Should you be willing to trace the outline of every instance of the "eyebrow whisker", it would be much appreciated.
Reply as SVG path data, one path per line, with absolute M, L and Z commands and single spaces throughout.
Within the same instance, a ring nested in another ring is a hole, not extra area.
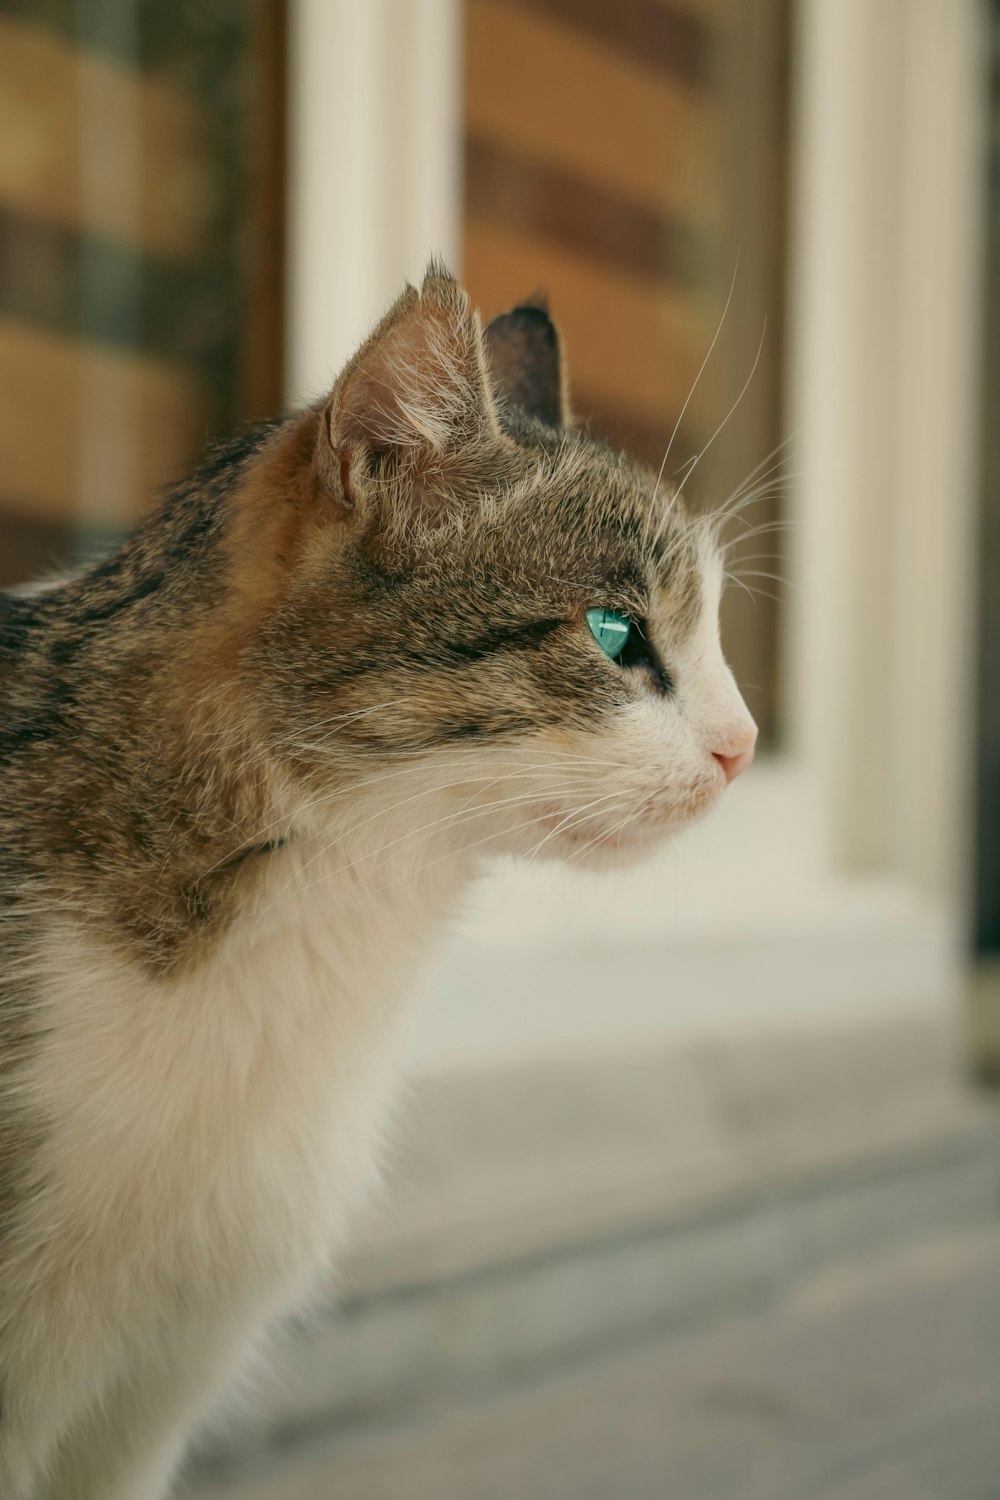
M 738 247 L 730 287 L 719 323 L 674 425 L 657 477 L 652 499 L 654 507 L 656 501 L 664 470 L 682 421 L 692 398 L 707 365 L 721 333 L 734 293 L 740 261 L 740 251 Z M 677 491 L 672 499 L 676 500 Z

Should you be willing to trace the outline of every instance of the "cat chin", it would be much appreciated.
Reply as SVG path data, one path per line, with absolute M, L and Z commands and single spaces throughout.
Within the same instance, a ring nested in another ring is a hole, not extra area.
M 532 862 L 557 864 L 580 870 L 603 871 L 626 869 L 642 863 L 656 853 L 667 842 L 685 827 L 690 820 L 686 819 L 675 823 L 661 823 L 638 830 L 631 830 L 624 838 L 618 830 L 612 829 L 602 836 L 576 836 L 571 832 L 550 834 L 540 846 L 537 838 L 527 839 L 522 847 L 514 847 L 507 851 L 516 858 L 530 858 Z
M 655 838 L 646 839 L 641 842 L 623 846 L 612 843 L 594 846 L 588 849 L 553 853 L 553 860 L 575 869 L 591 872 L 604 872 L 629 869 L 642 864 L 659 851 L 676 830 L 666 829 Z
M 615 833 L 587 848 L 568 849 L 564 853 L 560 851 L 562 861 L 574 867 L 594 871 L 602 871 L 627 869 L 641 864 L 656 854 L 691 823 L 691 817 L 676 822 L 660 823 L 636 833 L 621 841 Z

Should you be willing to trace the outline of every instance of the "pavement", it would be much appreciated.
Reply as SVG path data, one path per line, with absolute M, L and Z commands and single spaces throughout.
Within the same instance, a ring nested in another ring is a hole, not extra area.
M 696 1038 L 634 1052 L 583 1055 L 427 1080 L 411 1091 L 382 1204 L 359 1230 L 327 1303 L 275 1340 L 257 1385 L 225 1423 L 207 1433 L 190 1466 L 202 1500 L 1000 1500 L 1000 1130 L 995 1097 L 971 1089 L 951 1022 L 913 1012 L 858 1025 Z
M 668 1500 L 1000 1500 L 1000 1226 L 929 1238 L 898 1250 L 827 1267 L 763 1310 L 728 1317 L 683 1337 L 654 1338 L 488 1399 L 451 1400 L 409 1422 L 345 1432 L 283 1459 L 272 1455 L 270 1476 L 200 1488 L 197 1500 Z

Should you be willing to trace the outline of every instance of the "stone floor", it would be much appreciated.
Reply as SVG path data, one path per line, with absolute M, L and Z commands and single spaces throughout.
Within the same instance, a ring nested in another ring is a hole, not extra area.
M 1000 1130 L 994 1098 L 972 1090 L 950 1022 L 909 1013 L 867 1025 L 699 1039 L 622 1055 L 590 1055 L 431 1082 L 414 1091 L 400 1131 L 401 1150 L 382 1209 L 360 1228 L 332 1300 L 277 1341 L 252 1397 L 192 1455 L 202 1500 L 1000 1500 Z
M 829 1268 L 795 1287 L 786 1299 L 754 1314 L 729 1317 L 686 1338 L 655 1341 L 485 1402 L 456 1402 L 413 1423 L 342 1437 L 274 1469 L 273 1477 L 199 1490 L 197 1500 L 663 1500 L 1000 1500 L 1000 1226 L 938 1236 L 899 1250 Z

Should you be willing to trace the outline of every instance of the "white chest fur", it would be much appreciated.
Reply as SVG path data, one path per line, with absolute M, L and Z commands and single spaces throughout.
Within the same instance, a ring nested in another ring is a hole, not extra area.
M 376 893 L 315 874 L 301 894 L 289 887 L 288 861 L 274 858 L 273 888 L 253 921 L 231 934 L 208 963 L 179 980 L 157 982 L 68 927 L 54 933 L 42 968 L 46 1040 L 32 1065 L 27 1089 L 47 1122 L 41 1172 L 58 1225 L 49 1225 L 49 1253 L 87 1241 L 100 1259 L 144 1268 L 143 1282 L 183 1287 L 186 1306 L 204 1286 L 206 1306 L 215 1305 L 221 1286 L 243 1297 L 293 1298 L 329 1257 L 350 1212 L 372 1178 L 378 1136 L 396 1071 L 398 1012 L 416 963 L 455 892 L 455 880 L 382 882 Z

